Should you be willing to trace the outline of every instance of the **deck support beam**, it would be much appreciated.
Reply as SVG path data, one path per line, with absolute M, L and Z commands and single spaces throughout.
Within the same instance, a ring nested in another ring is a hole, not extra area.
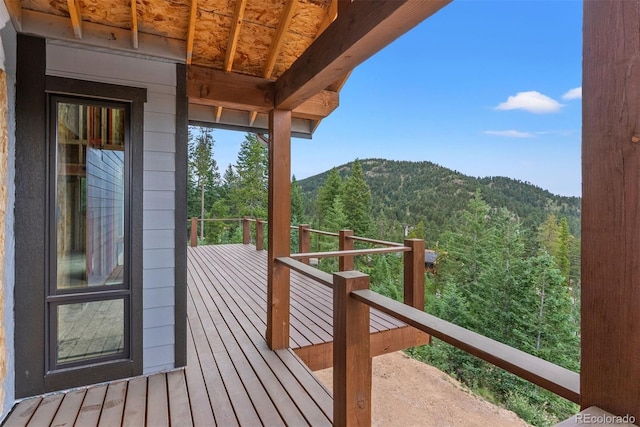
M 582 249 L 581 408 L 597 406 L 616 415 L 628 415 L 640 419 L 640 227 L 640 96 L 640 0 L 584 1 L 583 46 L 583 101 L 582 154 L 583 162 Z
M 276 262 L 276 258 L 290 255 L 290 218 L 291 136 L 291 111 L 285 110 L 272 110 L 269 114 L 269 131 L 270 137 L 269 148 L 268 207 L 268 261 L 267 318 L 266 341 L 271 349 L 280 349 L 289 347 L 290 279 L 290 272 L 288 267 Z

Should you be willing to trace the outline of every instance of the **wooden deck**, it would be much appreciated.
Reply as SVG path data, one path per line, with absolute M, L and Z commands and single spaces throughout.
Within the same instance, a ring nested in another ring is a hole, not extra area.
M 201 271 L 213 282 L 219 282 L 230 292 L 229 296 L 237 300 L 253 313 L 259 322 L 255 326 L 264 335 L 266 328 L 266 312 L 267 254 L 263 251 L 256 251 L 253 245 L 227 245 L 206 246 L 189 249 L 189 271 Z M 310 279 L 292 271 L 291 276 L 291 291 L 290 346 L 312 371 L 332 367 L 333 301 L 332 290 Z M 375 356 L 411 347 L 428 343 L 429 336 L 377 310 L 371 310 L 371 354 Z
M 188 364 L 185 369 L 111 382 L 27 399 L 19 402 L 4 423 L 5 426 L 148 426 L 319 425 L 330 425 L 332 418 L 332 394 L 322 386 L 302 360 L 305 356 L 318 365 L 329 363 L 332 337 L 331 290 L 293 272 L 291 278 L 291 349 L 270 351 L 264 338 L 266 311 L 266 254 L 249 245 L 223 245 L 190 248 L 188 259 Z M 379 312 L 372 310 L 371 319 L 372 344 L 377 341 L 375 352 L 393 351 L 400 345 L 424 339 L 424 335 L 416 335 L 413 330 Z

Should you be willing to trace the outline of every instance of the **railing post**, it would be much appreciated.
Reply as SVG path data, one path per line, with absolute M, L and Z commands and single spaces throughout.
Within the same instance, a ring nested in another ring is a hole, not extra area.
M 350 297 L 351 291 L 369 288 L 369 276 L 358 271 L 337 272 L 333 276 L 334 315 L 333 338 L 333 385 L 334 399 L 333 420 L 335 426 L 371 426 L 371 387 L 372 363 L 370 353 L 370 313 L 369 306 Z
M 344 229 L 339 231 L 339 250 L 341 251 L 354 249 L 354 241 L 347 236 L 353 236 L 353 230 L 348 230 Z M 354 269 L 354 256 L 350 255 L 351 256 L 343 256 L 339 257 L 339 271 L 350 271 Z
M 298 241 L 299 245 L 299 253 L 306 253 L 310 252 L 310 234 L 309 230 L 310 226 L 309 224 L 300 224 L 298 227 L 299 237 Z M 308 265 L 309 263 L 309 257 L 301 258 L 300 257 L 299 261 Z
M 404 246 L 410 247 L 412 250 L 404 253 L 404 303 L 420 310 L 424 310 L 425 302 L 424 280 L 425 272 L 425 244 L 423 239 L 404 239 Z
M 190 241 L 190 246 L 193 247 L 197 247 L 198 243 L 197 238 L 198 220 L 196 217 L 192 217 L 191 220 Z
M 264 248 L 264 241 L 263 226 L 264 222 L 260 219 L 256 219 L 256 250 L 261 252 Z
M 245 216 L 242 220 L 243 226 L 243 244 L 247 245 L 250 244 L 250 223 L 249 218 Z

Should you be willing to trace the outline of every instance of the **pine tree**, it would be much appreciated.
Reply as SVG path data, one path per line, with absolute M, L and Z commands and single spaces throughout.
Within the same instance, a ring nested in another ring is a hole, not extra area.
M 295 175 L 292 178 L 290 194 L 291 192 L 291 220 L 293 225 L 296 225 L 304 223 L 304 201 L 301 189 L 297 182 Z
M 229 201 L 234 215 L 243 216 L 260 217 L 265 218 L 267 214 L 268 156 L 267 148 L 259 141 L 255 134 L 247 134 L 244 141 L 241 145 L 235 169 L 236 170 L 235 181 L 230 187 Z
M 214 140 L 212 134 L 212 130 L 208 128 L 196 128 L 197 136 L 189 143 L 189 164 L 188 162 L 189 176 L 193 187 L 196 188 L 199 195 L 199 217 L 204 219 L 207 206 L 212 204 L 215 198 L 215 192 L 220 180 L 217 164 L 213 156 Z M 204 239 L 204 227 L 200 227 L 200 238 Z
M 371 192 L 369 187 L 365 180 L 361 164 L 357 159 L 352 164 L 350 175 L 345 179 L 342 191 L 342 197 L 347 217 L 347 227 L 353 230 L 355 235 L 362 236 L 367 236 L 371 227 Z
M 341 196 L 342 192 L 342 180 L 337 170 L 335 168 L 330 171 L 324 184 L 324 185 L 319 188 L 316 200 L 316 208 L 319 227 L 324 227 L 324 220 L 326 214 L 332 206 L 336 197 Z

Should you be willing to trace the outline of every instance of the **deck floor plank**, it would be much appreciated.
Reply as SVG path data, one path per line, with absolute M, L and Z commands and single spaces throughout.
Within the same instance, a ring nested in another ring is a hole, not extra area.
M 147 397 L 148 401 L 147 408 L 147 426 L 162 427 L 169 426 L 169 410 L 167 394 L 167 389 L 166 374 L 157 374 L 148 377 Z
M 49 395 L 43 398 L 33 416 L 29 422 L 28 426 L 43 426 L 50 425 L 55 416 L 60 405 L 64 397 L 65 396 L 60 393 Z
M 123 417 L 128 381 L 119 381 L 110 383 L 107 389 L 106 395 L 102 411 L 98 425 L 100 427 L 105 427 L 121 425 Z
M 125 427 L 133 427 L 144 426 L 146 421 L 146 409 L 147 387 L 147 377 L 138 377 L 130 380 L 128 386 L 125 405 L 122 425 Z
M 167 373 L 167 382 L 169 397 L 169 406 L 170 422 L 171 426 L 192 427 L 193 425 L 187 390 L 184 370 L 175 370 Z
M 193 328 L 190 324 L 187 331 L 187 363 L 188 369 L 185 370 L 186 381 L 190 400 L 190 404 L 193 420 L 195 426 L 214 426 L 217 424 L 223 426 L 237 426 L 237 421 L 227 395 L 219 395 L 216 401 L 218 406 L 214 417 L 214 413 L 209 397 L 206 380 L 211 374 L 208 372 L 213 371 L 215 375 L 219 378 L 217 367 L 210 363 L 202 364 L 197 354 L 193 336 Z M 211 390 L 215 390 L 214 386 Z
M 88 427 L 97 426 L 99 420 L 107 390 L 107 384 L 102 384 L 88 389 L 78 415 L 75 425 L 79 427 Z
M 73 426 L 78 416 L 79 411 L 86 394 L 86 388 L 71 391 L 65 394 L 64 398 L 51 424 L 57 427 Z
M 17 404 L 4 422 L 4 426 L 9 427 L 26 427 L 33 416 L 42 400 L 42 397 L 35 397 L 37 398 L 22 401 Z

